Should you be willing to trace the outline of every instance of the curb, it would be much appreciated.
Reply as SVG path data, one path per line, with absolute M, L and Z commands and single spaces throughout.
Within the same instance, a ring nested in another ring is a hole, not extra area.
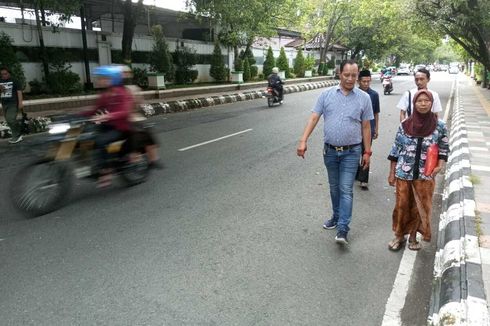
M 243 101 L 253 100 L 266 97 L 265 91 L 246 91 L 248 92 L 236 93 L 227 95 L 204 97 L 184 100 L 144 104 L 141 107 L 141 113 L 148 117 L 156 115 L 177 112 L 181 112 L 194 109 L 207 107 Z M 285 86 L 284 89 L 284 93 L 286 94 L 311 90 L 338 85 L 338 81 L 326 81 L 322 82 L 315 82 L 295 85 Z
M 141 113 L 147 117 L 176 112 L 181 112 L 201 108 L 236 102 L 253 100 L 266 97 L 265 91 L 248 91 L 244 92 L 225 95 L 204 97 L 166 102 L 150 103 L 141 105 Z M 338 85 L 338 81 L 334 80 L 328 80 L 330 81 L 314 82 L 284 86 L 284 94 L 300 92 Z M 29 123 L 31 130 L 35 130 L 30 134 L 34 134 L 46 131 L 50 120 L 49 116 L 44 117 L 30 118 Z M 4 121 L 0 121 L 0 139 L 10 137 L 10 130 Z
M 490 324 L 482 275 L 482 270 L 477 231 L 475 221 L 475 205 L 473 185 L 470 180 L 471 168 L 464 109 L 457 94 L 451 117 L 451 127 L 449 143 L 451 149 L 446 170 L 443 198 L 443 208 L 440 218 L 437 247 L 434 265 L 434 277 L 430 309 L 428 319 L 428 325 L 474 325 L 482 326 Z

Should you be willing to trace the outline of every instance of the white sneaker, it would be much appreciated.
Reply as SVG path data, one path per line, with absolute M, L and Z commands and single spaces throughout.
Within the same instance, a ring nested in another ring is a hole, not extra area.
M 13 140 L 15 139 L 12 139 L 8 142 L 11 144 L 15 144 L 20 142 L 24 139 L 23 138 L 21 134 L 17 139 Z

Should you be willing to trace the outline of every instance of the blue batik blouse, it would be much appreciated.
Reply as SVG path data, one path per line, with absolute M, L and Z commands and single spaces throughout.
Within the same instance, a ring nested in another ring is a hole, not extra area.
M 432 177 L 424 175 L 424 169 L 427 151 L 430 145 L 434 144 L 438 144 L 439 148 L 439 159 L 447 161 L 449 150 L 448 138 L 446 124 L 439 119 L 436 128 L 432 134 L 426 137 L 414 137 L 406 134 L 401 124 L 398 129 L 393 146 L 388 157 L 389 160 L 397 162 L 396 166 L 395 177 L 406 180 L 422 179 L 431 181 Z

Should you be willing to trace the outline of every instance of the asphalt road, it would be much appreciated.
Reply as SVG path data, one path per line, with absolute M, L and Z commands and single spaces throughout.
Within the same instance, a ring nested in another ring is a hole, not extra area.
M 8 186 L 13 174 L 30 157 L 26 146 L 35 136 L 18 146 L 1 146 L 0 187 L 0 325 L 380 325 L 403 252 L 394 253 L 387 250 L 387 242 L 392 238 L 391 215 L 394 203 L 393 189 L 387 185 L 388 155 L 398 124 L 398 111 L 395 107 L 404 90 L 414 87 L 413 78 L 397 76 L 394 81 L 394 94 L 387 96 L 381 95 L 380 138 L 374 142 L 369 192 L 355 187 L 355 202 L 348 247 L 337 246 L 334 241 L 335 231 L 322 230 L 323 220 L 331 214 L 327 179 L 322 157 L 322 128 L 320 123 L 311 137 L 305 161 L 295 155 L 296 146 L 312 107 L 323 89 L 287 95 L 284 106 L 268 108 L 264 99 L 163 116 L 155 118 L 157 135 L 161 145 L 160 152 L 167 168 L 153 173 L 149 181 L 132 188 L 116 186 L 106 190 L 96 190 L 94 184 L 86 181 L 79 182 L 67 205 L 55 212 L 35 219 L 26 219 L 13 209 L 8 199 Z M 429 301 L 435 240 L 419 253 L 402 317 L 406 325 L 424 325 Z M 439 92 L 444 109 L 449 96 L 452 76 L 436 72 L 429 86 Z M 236 136 L 184 150 L 188 147 L 239 132 Z M 371 85 L 380 92 L 381 85 L 376 78 Z

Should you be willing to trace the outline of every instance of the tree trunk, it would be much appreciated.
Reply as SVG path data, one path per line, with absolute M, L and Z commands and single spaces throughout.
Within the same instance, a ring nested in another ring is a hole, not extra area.
M 44 43 L 43 35 L 39 14 L 38 2 L 36 2 L 35 5 L 34 12 L 35 10 L 36 24 L 36 28 L 38 33 L 40 49 L 41 49 L 41 57 L 44 75 L 44 76 L 46 83 L 48 82 L 49 78 L 49 65 L 48 63 L 46 49 Z
M 122 57 L 124 63 L 129 64 L 132 62 L 132 44 L 136 25 L 143 8 L 143 0 L 139 0 L 135 8 L 131 0 L 126 0 L 123 4 L 123 9 L 124 21 L 122 43 Z

